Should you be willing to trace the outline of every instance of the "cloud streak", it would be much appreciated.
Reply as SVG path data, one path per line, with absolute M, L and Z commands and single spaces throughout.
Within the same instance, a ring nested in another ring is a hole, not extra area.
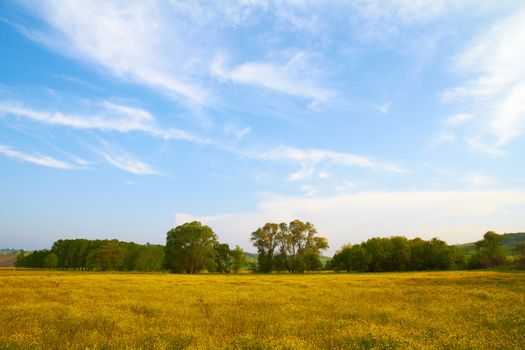
M 378 161 L 372 158 L 350 153 L 339 152 L 323 149 L 303 149 L 286 146 L 281 146 L 267 151 L 240 151 L 239 155 L 244 158 L 262 160 L 288 162 L 292 162 L 303 166 L 303 171 L 291 175 L 291 179 L 301 179 L 313 175 L 315 171 L 309 170 L 321 162 L 325 162 L 343 166 L 364 168 L 395 173 L 403 173 L 409 171 L 398 164 Z
M 315 108 L 325 102 L 335 95 L 334 91 L 316 86 L 319 85 L 307 77 L 311 76 L 312 69 L 308 65 L 305 53 L 297 53 L 290 58 L 285 64 L 276 64 L 261 62 L 247 62 L 231 68 L 225 68 L 224 57 L 218 57 L 212 62 L 211 69 L 211 73 L 215 76 L 222 79 L 240 84 L 244 84 L 256 86 L 275 91 L 279 93 L 312 100 L 308 107 Z
M 51 157 L 52 156 L 33 155 L 25 153 L 15 150 L 8 146 L 0 144 L 0 154 L 16 159 L 27 162 L 39 165 L 53 168 L 58 169 L 72 169 L 75 167 L 73 165 L 67 162 Z
M 193 82 L 189 69 L 184 69 L 193 58 L 188 52 L 188 48 L 180 38 L 182 31 L 178 31 L 174 23 L 166 15 L 169 9 L 163 8 L 162 4 L 156 1 L 146 3 L 135 1 L 124 2 L 106 1 L 99 4 L 65 0 L 48 0 L 37 3 L 25 2 L 26 9 L 45 22 L 49 26 L 43 30 L 26 29 L 22 32 L 34 40 L 62 53 L 95 64 L 117 77 L 149 86 L 173 97 L 181 98 L 185 101 L 195 104 L 206 103 L 207 91 Z M 176 56 L 170 55 L 173 51 L 177 52 Z
M 461 85 L 445 90 L 442 95 L 445 102 L 451 102 L 469 106 L 475 101 L 475 109 L 472 113 L 480 121 L 476 125 L 477 129 L 469 137 L 470 144 L 476 148 L 491 154 L 503 153 L 505 145 L 523 134 L 525 126 L 525 106 L 523 102 L 525 98 L 525 10 L 522 9 L 495 24 L 477 38 L 458 55 L 453 59 L 454 67 L 457 72 L 468 77 Z
M 141 161 L 134 156 L 126 152 L 119 148 L 112 146 L 105 142 L 103 142 L 103 147 L 95 150 L 95 152 L 101 156 L 107 163 L 119 169 L 132 174 L 139 175 L 160 175 L 160 172 L 159 172 L 151 166 Z
M 107 102 L 103 102 L 98 110 L 89 116 L 83 115 L 58 112 L 51 112 L 27 107 L 22 104 L 15 102 L 0 102 L 0 115 L 9 115 L 32 120 L 51 125 L 67 127 L 78 129 L 94 129 L 108 132 L 112 131 L 116 132 L 125 133 L 134 131 L 148 134 L 152 136 L 162 138 L 167 140 L 172 139 L 183 140 L 196 143 L 209 143 L 208 140 L 195 136 L 183 130 L 172 128 L 163 129 L 157 126 L 153 115 L 146 111 L 141 109 Z

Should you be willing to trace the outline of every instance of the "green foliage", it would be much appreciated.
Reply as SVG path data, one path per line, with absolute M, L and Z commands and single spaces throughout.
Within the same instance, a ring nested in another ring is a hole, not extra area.
M 149 272 L 154 271 L 160 271 L 162 268 L 164 263 L 165 251 L 164 247 L 159 245 L 147 245 L 145 246 L 140 246 L 138 253 L 133 266 L 133 270 Z
M 219 273 L 230 273 L 232 268 L 233 262 L 233 258 L 228 244 L 224 243 L 217 243 L 214 248 L 215 250 L 215 271 Z
M 328 248 L 328 244 L 325 238 L 317 236 L 317 231 L 311 223 L 298 220 L 294 220 L 288 224 L 284 223 L 268 223 L 251 234 L 251 239 L 254 245 L 258 250 L 258 259 L 259 271 L 264 272 L 270 272 L 275 269 L 278 270 L 284 270 L 293 273 L 317 270 L 322 268 L 322 264 L 320 260 L 320 252 Z
M 117 240 L 102 240 L 70 239 L 68 240 L 58 240 L 53 245 L 51 251 L 47 250 L 35 251 L 31 253 L 23 253 L 19 255 L 15 266 L 33 268 L 56 268 L 68 270 L 90 270 L 107 271 L 111 270 L 128 271 L 158 271 L 162 269 L 164 262 L 164 247 L 159 245 L 141 245 L 130 242 L 121 242 Z
M 525 231 L 520 233 L 506 233 L 502 235 L 501 245 L 507 257 L 511 256 L 515 254 L 515 245 L 518 243 L 525 242 Z M 470 257 L 476 253 L 476 241 L 471 243 L 466 243 L 457 245 L 457 247 Z
M 388 238 L 372 238 L 360 244 L 354 245 L 345 245 L 339 250 L 335 254 L 329 266 L 335 270 L 363 272 L 411 271 L 424 270 L 446 270 L 463 267 L 465 262 L 464 254 L 457 248 L 449 245 L 437 238 L 427 241 L 417 238 L 409 240 L 401 236 L 396 236 Z
M 50 250 L 44 249 L 42 250 L 38 250 L 28 253 L 23 252 L 18 255 L 15 263 L 15 267 L 39 268 L 44 267 L 44 259 L 50 254 Z
M 516 255 L 516 266 L 521 269 L 525 269 L 525 242 L 519 242 L 521 243 L 516 243 L 514 248 Z
M 353 245 L 347 244 L 340 248 L 336 253 L 330 263 L 330 267 L 335 270 L 343 270 L 348 272 L 352 271 L 363 272 L 368 271 L 369 257 L 365 248 L 361 245 Z
M 87 257 L 87 265 L 90 269 L 97 270 L 105 271 L 116 270 L 121 270 L 124 268 L 125 256 L 125 252 L 117 240 L 110 240 L 112 241 L 105 242 L 98 248 L 90 252 Z
M 44 258 L 43 262 L 43 266 L 47 268 L 56 268 L 58 264 L 58 256 L 54 253 L 50 253 Z
M 251 234 L 251 240 L 258 251 L 258 267 L 261 272 L 271 272 L 274 268 L 274 256 L 276 249 L 278 245 L 278 237 L 280 230 L 279 225 L 274 223 L 266 223 L 264 226 L 258 229 Z
M 476 242 L 476 252 L 471 258 L 469 264 L 471 268 L 491 268 L 505 265 L 507 259 L 501 243 L 503 236 L 498 234 L 493 231 L 489 231 L 485 233 L 483 240 Z
M 167 268 L 176 273 L 197 273 L 205 269 L 212 271 L 216 270 L 216 264 L 215 257 L 216 253 L 214 248 L 218 244 L 217 237 L 210 227 L 203 225 L 200 222 L 194 221 L 176 227 L 168 232 L 165 251 L 165 264 Z
M 234 273 L 236 273 L 246 264 L 247 260 L 247 256 L 243 249 L 241 248 L 237 245 L 231 252 L 232 260 L 232 269 Z

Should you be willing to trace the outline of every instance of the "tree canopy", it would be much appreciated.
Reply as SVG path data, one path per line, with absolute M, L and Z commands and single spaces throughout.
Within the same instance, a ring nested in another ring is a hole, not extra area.
M 347 244 L 337 251 L 330 263 L 330 267 L 336 270 L 363 272 L 376 272 L 399 271 L 422 270 L 446 270 L 465 266 L 465 256 L 460 250 L 453 246 L 449 246 L 445 242 L 435 238 L 429 241 L 427 241 L 417 238 L 410 240 L 401 236 L 394 236 L 389 238 L 372 238 L 360 244 L 354 245 Z
M 336 252 L 331 260 L 323 267 L 321 261 L 321 253 L 328 248 L 327 239 L 319 235 L 313 224 L 297 220 L 287 223 L 267 223 L 250 234 L 250 239 L 257 251 L 257 264 L 252 260 L 256 257 L 250 254 L 249 269 L 260 272 L 285 271 L 292 273 L 300 273 L 314 271 L 324 268 L 338 271 L 373 272 L 433 270 L 446 270 L 464 268 L 493 268 L 503 266 L 525 269 L 525 242 L 520 240 L 523 234 L 498 234 L 492 231 L 486 232 L 481 240 L 473 244 L 454 246 L 436 238 L 427 241 L 420 238 L 408 239 L 402 236 L 382 237 L 371 238 L 359 244 L 345 244 Z M 124 242 L 116 240 L 62 239 L 55 242 L 51 248 L 28 252 L 22 251 L 17 257 L 15 266 L 30 268 L 54 268 L 68 270 L 114 271 L 142 271 L 146 272 L 168 270 L 175 273 L 197 273 L 204 270 L 219 273 L 236 273 L 248 265 L 247 255 L 241 247 L 237 246 L 233 249 L 226 243 L 222 243 L 210 227 L 195 221 L 176 226 L 167 233 L 165 246 Z M 502 246 L 505 239 L 510 240 L 511 245 Z
M 197 273 L 205 269 L 212 271 L 216 269 L 217 265 L 215 248 L 218 243 L 217 237 L 210 227 L 203 225 L 200 222 L 195 221 L 174 227 L 167 234 L 165 253 L 165 266 L 171 271 L 177 273 Z
M 502 265 L 506 263 L 506 256 L 501 243 L 503 236 L 493 231 L 489 231 L 484 234 L 483 239 L 475 243 L 476 250 L 475 254 L 471 258 L 470 263 L 471 267 L 476 268 L 482 267 L 485 268 L 489 268 L 498 266 Z
M 317 270 L 321 268 L 320 255 L 322 251 L 328 249 L 328 241 L 323 237 L 319 237 L 315 228 L 312 223 L 295 220 L 288 224 L 284 223 L 267 223 L 262 227 L 258 229 L 251 234 L 251 240 L 258 251 L 258 258 L 259 270 L 262 272 L 269 272 L 273 270 L 283 270 L 294 273 Z

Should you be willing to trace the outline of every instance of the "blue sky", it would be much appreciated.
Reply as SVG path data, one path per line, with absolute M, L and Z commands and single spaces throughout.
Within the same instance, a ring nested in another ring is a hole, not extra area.
M 103 1 L 5 1 L 0 4 L 0 246 L 29 249 L 49 247 L 55 239 L 83 237 L 162 243 L 169 228 L 196 218 L 211 226 L 222 240 L 251 250 L 248 234 L 268 221 L 287 221 L 297 218 L 312 222 L 331 244 L 330 253 L 346 242 L 356 243 L 373 236 L 439 237 L 451 243 L 478 240 L 486 230 L 509 232 L 525 230 L 525 129 L 525 6 L 522 1 L 403 1 L 399 0 L 321 1 Z

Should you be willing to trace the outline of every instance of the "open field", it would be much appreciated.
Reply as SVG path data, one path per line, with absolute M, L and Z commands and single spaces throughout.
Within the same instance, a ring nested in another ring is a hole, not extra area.
M 96 273 L 8 270 L 0 270 L 0 349 L 102 348 L 107 349 L 139 348 L 207 349 L 212 348 L 271 349 L 524 349 L 525 343 L 525 274 L 489 272 L 454 272 L 367 274 L 257 275 L 184 275 Z

